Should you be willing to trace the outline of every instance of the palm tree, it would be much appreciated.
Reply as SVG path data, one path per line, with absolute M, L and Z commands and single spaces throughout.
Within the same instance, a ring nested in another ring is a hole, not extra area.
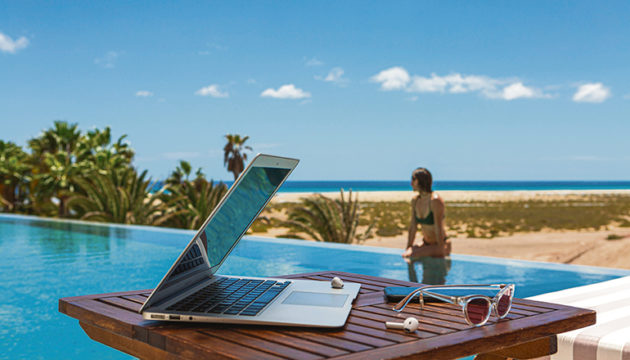
M 39 137 L 29 140 L 28 144 L 32 151 L 32 156 L 34 179 L 35 206 L 45 203 L 50 203 L 50 197 L 58 199 L 58 216 L 63 217 L 67 216 L 66 202 L 69 196 L 74 190 L 74 177 L 85 170 L 84 164 L 77 163 L 77 157 L 75 153 L 82 135 L 77 124 L 70 124 L 64 121 L 55 121 L 53 127 L 42 132 Z
M 167 180 L 167 185 L 162 196 L 163 201 L 174 210 L 174 215 L 169 221 L 167 225 L 181 228 L 196 229 L 205 221 L 227 192 L 227 186 L 222 183 L 215 184 L 212 180 L 208 181 L 200 167 L 196 172 L 196 177 L 192 182 L 189 178 L 192 168 L 188 162 L 180 160 L 180 164 Z
M 76 150 L 77 162 L 86 161 L 95 169 L 100 170 L 114 171 L 130 167 L 135 153 L 128 143 L 124 142 L 126 135 L 122 135 L 116 142 L 112 144 L 111 139 L 111 129 L 105 126 L 104 130 L 94 129 L 87 132 L 80 140 Z
M 82 190 L 77 185 L 77 178 L 96 171 L 103 175 L 130 169 L 134 153 L 127 143 L 123 142 L 125 135 L 121 136 L 116 143 L 111 144 L 111 131 L 108 126 L 103 130 L 96 129 L 89 131 L 84 135 L 80 131 L 77 124 L 70 124 L 64 121 L 55 121 L 53 127 L 44 131 L 36 138 L 29 140 L 29 146 L 32 150 L 32 158 L 34 178 L 32 191 L 35 195 L 32 202 L 37 212 L 44 212 L 45 207 L 53 205 L 53 200 L 57 199 L 58 216 L 63 217 L 69 216 L 67 202 L 71 195 Z
M 68 206 L 80 219 L 85 220 L 132 224 L 161 225 L 174 215 L 174 211 L 166 206 L 160 199 L 162 190 L 152 195 L 149 190 L 154 186 L 150 179 L 146 179 L 147 171 L 143 171 L 139 176 L 133 168 L 129 168 L 123 171 L 104 173 L 93 171 L 87 176 L 77 178 L 76 182 L 78 187 L 85 194 L 77 194 L 68 199 Z
M 232 172 L 236 181 L 239 175 L 244 169 L 244 162 L 247 161 L 247 155 L 244 150 L 252 151 L 253 149 L 249 146 L 245 146 L 244 144 L 249 138 L 249 136 L 242 137 L 237 134 L 228 134 L 224 136 L 228 142 L 224 148 L 224 164 L 229 172 Z
M 322 241 L 340 243 L 351 243 L 365 240 L 370 236 L 374 223 L 370 224 L 364 233 L 357 235 L 357 229 L 359 224 L 360 210 L 360 204 L 357 196 L 353 201 L 351 189 L 349 193 L 348 199 L 345 199 L 343 189 L 340 190 L 340 199 L 336 200 L 330 199 L 319 194 L 302 199 L 301 205 L 289 209 L 289 219 L 282 223 L 290 228 L 307 234 L 317 241 Z
M 28 141 L 28 145 L 32 150 L 33 156 L 43 160 L 44 154 L 49 153 L 64 152 L 71 155 L 76 148 L 81 137 L 81 133 L 78 129 L 78 123 L 70 124 L 65 121 L 55 121 L 53 127 L 42 132 L 39 137 L 37 137 Z
M 27 162 L 28 154 L 23 151 L 21 147 L 11 142 L 5 142 L 0 139 L 0 205 L 6 210 L 10 212 L 16 211 L 20 207 L 24 205 L 25 198 L 25 194 L 30 178 L 31 167 Z
M 191 164 L 188 162 L 180 159 L 180 163 L 167 179 L 165 184 L 172 185 L 177 185 L 181 184 L 186 181 L 188 181 L 192 168 Z M 201 171 L 201 169 L 198 169 L 198 175 Z
M 78 162 L 73 161 L 73 155 L 62 152 L 58 152 L 53 154 L 45 154 L 44 163 L 48 170 L 46 173 L 39 174 L 39 180 L 38 187 L 41 194 L 54 196 L 58 201 L 58 215 L 65 218 L 68 214 L 67 201 L 76 190 L 76 184 L 77 178 L 81 176 L 90 169 L 86 162 Z

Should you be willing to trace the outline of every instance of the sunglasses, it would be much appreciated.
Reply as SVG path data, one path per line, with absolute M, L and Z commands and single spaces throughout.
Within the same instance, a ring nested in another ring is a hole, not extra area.
M 394 312 L 401 312 L 414 296 L 419 295 L 420 304 L 422 310 L 424 307 L 424 297 L 431 297 L 449 303 L 461 306 L 465 318 L 468 324 L 472 326 L 482 326 L 487 322 L 492 311 L 500 319 L 505 318 L 508 314 L 511 308 L 515 290 L 515 284 L 478 284 L 473 285 L 430 285 L 418 288 L 409 294 L 393 307 Z M 452 296 L 436 293 L 428 290 L 437 289 L 452 289 L 489 290 L 498 290 L 497 294 L 493 297 L 483 295 L 475 294 L 463 296 Z

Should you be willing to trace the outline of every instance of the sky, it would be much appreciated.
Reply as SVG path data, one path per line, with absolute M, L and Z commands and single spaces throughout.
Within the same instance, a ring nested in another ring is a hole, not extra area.
M 386 2 L 344 1 L 117 2 L 0 1 L 0 139 L 23 145 L 59 119 L 78 124 L 82 130 L 110 126 L 116 137 L 125 134 L 136 152 L 134 164 L 159 179 L 167 176 L 182 158 L 214 179 L 232 179 L 223 165 L 224 134 L 247 135 L 254 154 L 260 152 L 302 159 L 290 180 L 406 180 L 419 165 L 430 169 L 436 180 L 630 180 L 630 1 L 546 1 L 408 1 Z

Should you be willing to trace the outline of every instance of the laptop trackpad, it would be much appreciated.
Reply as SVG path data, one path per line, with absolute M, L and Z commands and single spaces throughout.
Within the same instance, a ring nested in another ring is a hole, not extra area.
M 298 291 L 294 291 L 282 302 L 283 304 L 315 306 L 332 307 L 343 307 L 348 297 L 348 294 L 339 294 L 319 293 Z

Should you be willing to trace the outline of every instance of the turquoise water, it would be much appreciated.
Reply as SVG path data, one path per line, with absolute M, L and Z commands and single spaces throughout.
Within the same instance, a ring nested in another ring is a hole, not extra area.
M 80 328 L 77 321 L 58 312 L 58 299 L 62 297 L 149 288 L 154 287 L 168 269 L 192 236 L 194 232 L 143 227 L 93 225 L 82 223 L 47 221 L 29 217 L 0 215 L 0 252 L 3 258 L 0 264 L 0 358 L 12 359 L 18 358 L 53 359 L 88 358 L 111 359 L 128 358 L 127 355 L 90 340 Z M 511 282 L 517 283 L 517 297 L 525 297 L 629 275 L 630 271 L 590 267 L 561 265 L 456 255 L 449 261 L 431 260 L 427 262 L 408 265 L 400 258 L 401 250 L 314 243 L 294 240 L 254 238 L 249 237 L 242 240 L 220 270 L 223 274 L 269 276 L 294 273 L 328 270 L 346 271 L 405 280 L 454 283 Z

